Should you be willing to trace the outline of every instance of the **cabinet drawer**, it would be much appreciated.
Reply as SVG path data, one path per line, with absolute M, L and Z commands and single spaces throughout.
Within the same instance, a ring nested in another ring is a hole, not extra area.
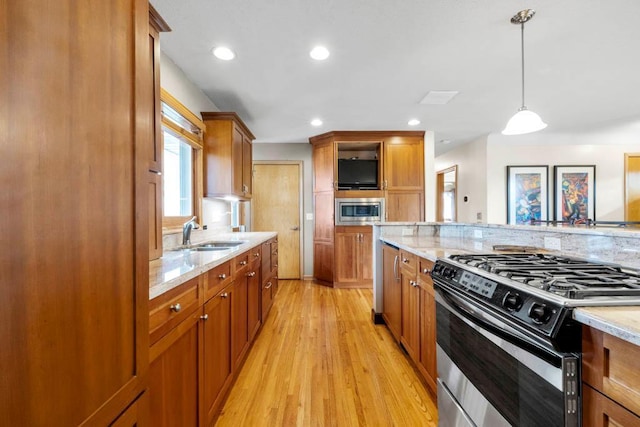
M 587 385 L 583 385 L 583 427 L 603 427 L 607 426 L 611 427 L 615 426 L 620 427 L 631 427 L 640 425 L 640 418 L 620 405 L 600 393 Z
M 636 414 L 640 414 L 640 347 L 628 342 L 590 327 L 583 326 L 583 381 Z
M 400 262 L 399 264 L 402 271 L 407 274 L 414 277 L 417 273 L 417 256 L 401 249 L 400 252 Z
M 228 284 L 233 280 L 231 269 L 232 261 L 228 261 L 216 267 L 215 267 L 207 272 L 207 279 L 205 300 L 208 300 L 217 294 Z
M 200 280 L 200 276 L 190 280 L 167 292 L 151 300 L 149 304 L 150 309 L 149 318 L 150 346 L 156 342 L 169 331 L 190 315 L 204 301 L 200 301 L 201 292 Z
M 246 269 L 250 262 L 250 257 L 252 257 L 253 250 L 247 251 L 237 256 L 233 260 L 233 270 L 234 276 L 240 272 L 240 270 Z
M 431 261 L 424 258 L 418 258 L 418 276 L 420 280 L 424 283 L 429 283 L 432 287 L 433 285 L 431 276 L 431 272 L 435 263 Z
M 262 249 L 260 245 L 258 245 L 250 250 L 249 253 L 249 263 L 260 262 L 262 259 Z

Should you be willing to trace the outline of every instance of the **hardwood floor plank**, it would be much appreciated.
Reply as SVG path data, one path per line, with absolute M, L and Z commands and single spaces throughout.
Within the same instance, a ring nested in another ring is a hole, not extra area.
M 372 289 L 334 289 L 314 284 L 310 281 L 280 280 L 280 289 L 271 312 L 252 348 L 215 426 L 437 426 L 437 410 L 434 402 L 400 348 L 395 342 L 385 326 L 373 324 L 370 317 Z

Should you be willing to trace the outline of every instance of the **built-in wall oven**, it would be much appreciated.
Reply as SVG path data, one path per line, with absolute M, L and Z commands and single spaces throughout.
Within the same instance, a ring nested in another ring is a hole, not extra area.
M 436 292 L 436 306 L 439 426 L 579 426 L 581 422 L 581 376 L 580 369 L 581 325 L 572 318 L 572 309 L 577 306 L 638 304 L 640 300 L 640 273 L 618 266 L 544 254 L 474 254 L 458 255 L 436 261 L 432 274 Z
M 384 220 L 384 198 L 335 198 L 335 225 L 358 225 L 369 222 L 376 222 Z

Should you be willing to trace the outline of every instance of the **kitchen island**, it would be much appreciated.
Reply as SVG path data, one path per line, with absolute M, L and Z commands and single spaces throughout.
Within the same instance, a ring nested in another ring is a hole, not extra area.
M 640 425 L 640 309 L 637 296 L 640 233 L 632 231 L 554 227 L 526 227 L 455 224 L 377 224 L 374 228 L 374 320 L 383 319 L 392 334 L 404 348 L 430 389 L 437 388 L 440 416 L 449 421 L 463 415 L 483 424 L 528 424 L 531 419 L 549 416 L 548 424 L 602 426 L 603 419 L 620 426 Z M 522 401 L 512 393 L 507 401 L 494 398 L 491 391 L 512 387 L 513 383 L 495 375 L 484 376 L 484 371 L 492 372 L 493 366 L 510 366 L 511 371 L 524 360 L 535 374 L 514 389 L 523 391 L 524 384 L 531 385 Z M 552 396 L 545 411 L 537 412 L 522 404 L 537 397 L 530 390 L 547 388 L 545 395 Z M 482 348 L 484 337 L 519 336 L 542 344 L 546 349 L 541 353 L 516 341 L 500 339 Z M 485 390 L 470 397 L 456 389 L 462 377 L 463 387 L 476 386 Z M 555 354 L 561 368 L 553 368 L 542 361 L 544 351 Z M 483 321 L 507 322 L 496 329 L 482 329 Z M 471 399 L 454 408 L 448 402 L 467 398 Z M 510 283 L 528 283 L 531 287 L 510 287 Z M 569 283 L 581 284 L 570 293 Z M 481 372 L 474 369 L 479 363 L 486 368 Z M 519 407 L 519 411 L 509 413 L 508 407 Z M 433 265 L 437 259 L 454 259 Z M 510 248 L 521 253 L 504 254 Z M 608 287 L 617 282 L 619 291 Z M 495 303 L 497 308 L 495 316 L 490 309 Z M 431 277 L 438 281 L 435 291 Z M 494 354 L 483 360 L 483 354 Z

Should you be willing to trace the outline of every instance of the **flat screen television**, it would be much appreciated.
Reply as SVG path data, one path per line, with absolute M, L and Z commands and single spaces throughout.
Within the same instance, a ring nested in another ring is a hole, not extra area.
M 339 189 L 378 189 L 378 160 L 374 159 L 338 159 L 338 185 Z

